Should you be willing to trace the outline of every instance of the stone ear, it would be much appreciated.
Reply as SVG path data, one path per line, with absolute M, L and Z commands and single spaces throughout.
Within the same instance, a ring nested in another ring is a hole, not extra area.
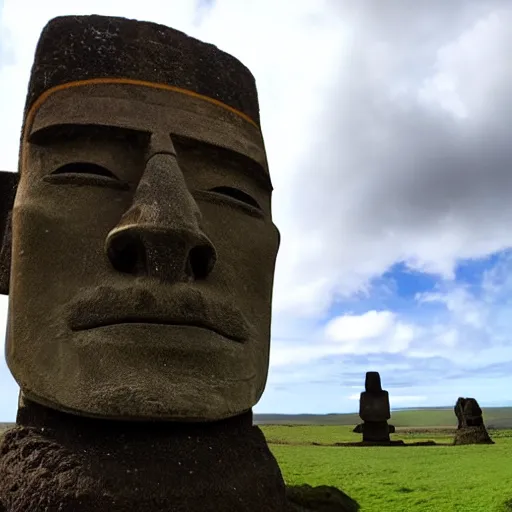
M 1 243 L 0 252 L 0 294 L 8 295 L 9 290 L 11 259 L 12 233 L 11 224 L 12 211 L 19 178 L 19 173 L 0 171 L 0 239 Z

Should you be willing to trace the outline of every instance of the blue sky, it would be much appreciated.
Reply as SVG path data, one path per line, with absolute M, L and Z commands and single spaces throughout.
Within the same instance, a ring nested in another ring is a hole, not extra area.
M 254 411 L 272 413 L 356 412 L 366 370 L 379 371 L 394 408 L 453 405 L 458 396 L 475 396 L 483 406 L 510 405 L 512 349 L 511 329 L 512 263 L 512 146 L 509 139 L 512 111 L 510 58 L 512 6 L 508 0 L 395 0 L 387 4 L 378 0 L 264 0 L 168 1 L 162 0 L 128 3 L 117 0 L 91 0 L 71 13 L 68 2 L 49 0 L 38 5 L 31 0 L 3 0 L 0 5 L 0 169 L 16 170 L 19 132 L 27 80 L 38 34 L 49 18 L 64 14 L 98 14 L 117 15 L 167 24 L 214 44 L 240 58 L 255 74 L 259 90 L 262 124 L 274 186 L 273 213 L 283 237 L 275 277 L 271 359 L 267 390 Z M 4 363 L 0 359 L 0 420 L 14 420 L 18 390 Z M 4 332 L 7 299 L 0 300 L 0 330 Z
M 308 404 L 304 412 L 324 413 L 355 410 L 366 370 L 380 371 L 384 387 L 388 389 L 393 407 L 435 406 L 452 405 L 458 396 L 476 396 L 483 405 L 496 406 L 512 404 L 506 392 L 511 382 L 510 375 L 512 352 L 510 341 L 510 274 L 512 261 L 510 251 L 505 250 L 478 260 L 461 260 L 455 268 L 455 278 L 446 279 L 410 270 L 403 264 L 397 264 L 372 283 L 371 289 L 357 299 L 351 298 L 333 304 L 325 318 L 301 339 L 286 340 L 282 345 L 293 344 L 297 353 L 301 348 L 306 351 L 303 362 L 288 365 L 285 360 L 274 367 L 269 384 L 272 393 L 267 391 L 257 410 L 292 413 L 301 410 L 297 403 Z M 322 333 L 335 318 L 350 318 L 354 323 L 344 323 L 343 335 L 336 340 L 343 346 L 326 343 Z M 413 331 L 400 343 L 396 343 L 396 330 L 401 323 Z M 307 349 L 321 346 L 315 358 Z

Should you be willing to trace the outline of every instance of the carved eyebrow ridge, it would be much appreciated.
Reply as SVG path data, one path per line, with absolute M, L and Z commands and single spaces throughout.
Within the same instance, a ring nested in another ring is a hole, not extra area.
M 237 164 L 237 171 L 250 179 L 254 180 L 270 194 L 273 190 L 273 186 L 268 172 L 256 161 L 243 154 L 230 149 L 214 145 L 204 141 L 198 141 L 194 139 L 182 136 L 171 135 L 176 145 L 179 160 L 179 152 L 180 145 L 184 146 L 195 147 L 203 151 L 211 153 L 216 160 L 223 157 L 227 157 Z
M 117 139 L 122 138 L 132 143 L 136 141 L 143 144 L 149 144 L 151 132 L 112 125 L 63 123 L 61 124 L 54 124 L 31 133 L 28 138 L 29 143 L 46 146 L 63 141 L 67 141 L 79 138 L 92 138 L 101 137 Z M 187 145 L 191 144 L 205 151 L 228 157 L 237 163 L 237 171 L 258 182 L 268 192 L 273 192 L 273 186 L 269 175 L 258 162 L 238 152 L 203 141 L 170 133 L 169 135 L 173 141 Z
M 71 140 L 79 138 L 89 138 L 103 137 L 119 139 L 120 138 L 130 140 L 141 138 L 145 138 L 149 141 L 150 132 L 112 125 L 80 124 L 69 123 L 71 124 L 62 123 L 46 127 L 36 131 L 29 135 L 28 142 L 39 145 L 44 146 L 64 140 Z

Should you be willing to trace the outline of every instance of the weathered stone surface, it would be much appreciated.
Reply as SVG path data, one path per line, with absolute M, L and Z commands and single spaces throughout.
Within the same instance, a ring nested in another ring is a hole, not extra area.
M 63 16 L 52 19 L 43 29 L 36 51 L 27 98 L 26 110 L 48 89 L 70 82 L 98 78 L 121 77 L 164 84 L 190 90 L 217 100 L 245 113 L 259 124 L 259 109 L 253 74 L 240 61 L 211 44 L 205 43 L 169 27 L 150 22 L 145 22 L 110 16 L 89 15 L 85 16 Z
M 25 406 L 20 410 L 17 420 L 18 426 L 6 432 L 0 443 L 0 497 L 8 512 L 129 512 L 137 510 L 152 512 L 186 511 L 191 512 L 217 512 L 221 510 L 283 512 L 289 506 L 279 468 L 259 428 L 252 425 L 252 413 L 214 423 L 122 422 L 84 418 L 52 410 L 25 400 Z
M 475 444 L 494 444 L 494 442 L 489 435 L 484 425 L 478 425 L 480 426 L 468 427 L 462 427 L 456 431 L 453 443 L 454 445 Z
M 459 397 L 455 405 L 454 409 L 458 422 L 458 427 L 454 439 L 454 444 L 458 445 L 465 444 L 494 444 L 488 433 L 484 424 L 482 411 L 476 399 Z
M 1 245 L 0 252 L 0 294 L 8 294 L 10 278 L 11 258 L 12 232 L 11 227 L 11 214 L 17 187 L 19 175 L 13 172 L 0 171 L 0 241 Z

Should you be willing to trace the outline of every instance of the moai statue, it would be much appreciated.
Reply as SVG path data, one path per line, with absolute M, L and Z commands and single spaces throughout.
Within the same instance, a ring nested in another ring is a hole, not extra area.
M 454 408 L 454 411 L 458 421 L 458 425 L 454 440 L 454 444 L 458 445 L 463 444 L 494 444 L 487 431 L 483 421 L 482 411 L 476 399 L 472 398 L 465 398 L 459 397 Z
M 291 510 L 281 473 L 260 429 L 252 424 L 252 409 L 264 391 L 268 371 L 272 286 L 280 235 L 271 217 L 271 183 L 260 125 L 257 93 L 253 76 L 238 60 L 216 48 L 162 25 L 112 17 L 72 16 L 51 19 L 40 36 L 31 73 L 25 110 L 18 174 L 1 174 L 3 236 L 0 289 L 9 296 L 6 354 L 8 366 L 21 389 L 16 427 L 4 434 L 0 448 L 0 507 L 7 512 L 89 512 L 250 511 L 281 512 Z
M 382 389 L 381 384 L 380 376 L 378 372 L 367 372 L 365 382 L 365 391 L 360 394 L 360 406 L 359 415 L 363 422 L 362 428 L 363 442 L 390 443 L 390 427 L 387 422 L 391 417 L 390 412 L 389 396 L 388 392 Z

